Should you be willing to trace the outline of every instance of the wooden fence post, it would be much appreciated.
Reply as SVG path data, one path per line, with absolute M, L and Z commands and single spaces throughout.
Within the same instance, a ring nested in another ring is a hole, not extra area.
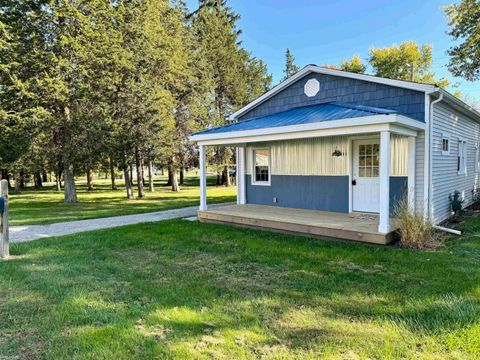
M 4 210 L 1 214 L 1 227 L 0 225 L 1 230 L 0 253 L 0 258 L 7 259 L 9 256 L 9 235 L 8 212 L 8 181 L 4 179 L 0 181 L 0 195 L 4 200 Z

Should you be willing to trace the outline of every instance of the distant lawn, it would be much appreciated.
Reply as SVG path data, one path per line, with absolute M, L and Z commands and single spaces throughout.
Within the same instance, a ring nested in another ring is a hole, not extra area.
M 199 201 L 199 181 L 197 177 L 186 177 L 185 185 L 181 186 L 181 191 L 177 193 L 172 192 L 170 187 L 166 187 L 166 179 L 157 180 L 154 194 L 147 191 L 145 199 L 126 200 L 123 182 L 117 182 L 118 190 L 111 191 L 109 180 L 95 180 L 95 190 L 91 192 L 87 191 L 85 182 L 79 182 L 77 187 L 79 203 L 75 205 L 63 203 L 63 192 L 56 192 L 51 185 L 47 186 L 40 190 L 34 190 L 30 188 L 23 190 L 21 194 L 10 193 L 10 211 L 11 225 L 47 224 L 58 222 L 132 214 L 163 210 L 198 205 Z M 236 187 L 227 188 L 214 186 L 216 180 L 212 177 L 208 179 L 209 186 L 207 190 L 207 196 L 210 203 L 228 202 L 236 200 Z
M 245 358 L 408 359 L 457 359 L 478 358 L 480 353 L 480 219 L 470 219 L 463 227 L 469 231 L 464 238 L 451 240 L 444 249 L 434 252 L 422 252 L 386 247 L 318 240 L 224 226 L 194 223 L 183 220 L 144 224 L 13 245 L 11 249 L 14 258 L 0 265 L 0 358 L 25 359 L 84 359 Z

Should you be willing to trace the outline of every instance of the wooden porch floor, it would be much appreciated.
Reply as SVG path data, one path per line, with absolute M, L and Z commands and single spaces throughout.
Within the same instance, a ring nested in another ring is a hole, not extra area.
M 338 213 L 260 205 L 248 204 L 244 205 L 231 205 L 205 211 L 198 211 L 198 220 L 204 222 L 230 224 L 241 226 L 266 229 L 274 231 L 284 232 L 313 237 L 326 237 L 358 241 L 379 244 L 387 244 L 391 239 L 391 234 L 383 234 L 378 232 L 378 216 L 373 214 L 354 213 L 350 214 Z

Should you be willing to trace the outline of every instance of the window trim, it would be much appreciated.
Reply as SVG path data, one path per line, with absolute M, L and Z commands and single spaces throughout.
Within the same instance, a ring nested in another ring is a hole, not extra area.
M 252 147 L 251 150 L 251 184 L 257 186 L 271 186 L 271 150 L 269 146 L 260 146 L 256 147 Z M 256 181 L 255 178 L 255 151 L 257 151 L 258 150 L 267 150 L 268 152 L 268 181 Z
M 480 172 L 480 145 L 478 144 L 477 144 L 474 149 L 475 149 L 475 153 L 474 160 L 475 161 L 474 168 L 474 172 L 475 174 L 479 174 Z
M 460 175 L 467 175 L 467 166 L 468 162 L 467 157 L 467 142 L 464 138 L 459 138 L 458 140 L 458 144 L 457 165 L 458 169 L 457 174 Z M 461 144 L 463 144 L 462 154 L 460 151 L 461 151 Z M 461 160 L 463 157 L 463 165 L 461 161 Z
M 442 133 L 440 146 L 442 154 L 443 155 L 450 155 L 451 144 L 450 135 L 447 133 Z M 443 144 L 444 140 L 447 140 L 448 142 L 448 150 L 444 150 L 443 148 Z

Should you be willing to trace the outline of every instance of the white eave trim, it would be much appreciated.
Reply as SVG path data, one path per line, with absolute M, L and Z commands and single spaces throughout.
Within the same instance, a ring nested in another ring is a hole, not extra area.
M 189 137 L 190 140 L 196 142 L 200 145 L 219 145 L 281 140 L 338 135 L 355 134 L 375 132 L 386 130 L 409 136 L 416 136 L 418 130 L 425 130 L 425 123 L 410 118 L 399 114 L 381 114 L 375 115 L 319 122 L 297 125 L 282 126 L 251 130 L 235 131 L 219 133 L 193 135 Z
M 229 116 L 229 120 L 234 120 L 268 99 L 309 73 L 316 73 L 349 78 L 398 87 L 413 90 L 429 93 L 436 92 L 439 88 L 433 85 L 421 84 L 400 80 L 389 79 L 370 75 L 360 74 L 331 69 L 326 68 L 314 65 L 308 65 L 292 76 L 279 84 L 267 92 L 244 107 Z

